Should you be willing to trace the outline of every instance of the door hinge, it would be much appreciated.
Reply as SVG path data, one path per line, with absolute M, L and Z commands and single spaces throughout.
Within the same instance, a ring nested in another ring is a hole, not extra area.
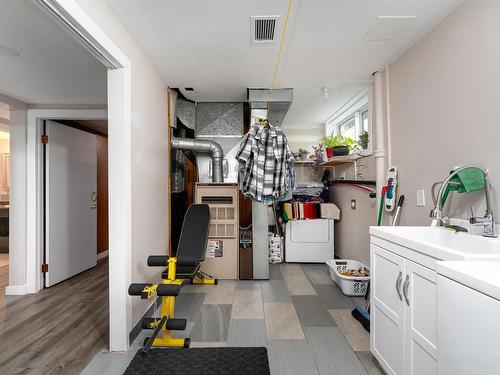
M 48 271 L 48 264 L 44 263 L 44 265 L 43 263 L 41 267 L 42 269 L 42 273 L 47 273 Z
M 41 143 L 44 144 L 48 144 L 48 135 L 41 135 Z

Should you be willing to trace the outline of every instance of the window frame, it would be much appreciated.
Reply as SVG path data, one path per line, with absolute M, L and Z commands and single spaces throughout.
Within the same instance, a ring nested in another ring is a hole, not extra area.
M 372 128 L 371 113 L 370 109 L 368 91 L 363 90 L 359 93 L 347 103 L 338 111 L 325 122 L 325 135 L 333 134 L 340 134 L 340 127 L 354 118 L 355 122 L 356 142 L 363 129 L 363 113 L 368 110 L 368 126 L 369 140 L 367 149 L 357 151 L 356 154 L 363 156 L 367 156 L 372 154 Z

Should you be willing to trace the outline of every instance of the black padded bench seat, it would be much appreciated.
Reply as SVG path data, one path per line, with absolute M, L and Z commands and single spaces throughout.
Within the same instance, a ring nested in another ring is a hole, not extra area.
M 192 204 L 186 212 L 181 232 L 176 255 L 177 259 L 176 270 L 176 277 L 182 279 L 191 278 L 195 276 L 205 258 L 208 239 L 210 218 L 210 212 L 208 204 Z M 168 279 L 168 266 L 162 274 L 163 279 Z
M 179 279 L 193 277 L 196 273 L 200 267 L 199 263 L 198 265 L 194 266 L 187 266 L 177 265 L 176 272 L 176 278 L 181 278 Z M 162 273 L 161 277 L 163 278 L 161 279 L 168 279 L 168 266 Z

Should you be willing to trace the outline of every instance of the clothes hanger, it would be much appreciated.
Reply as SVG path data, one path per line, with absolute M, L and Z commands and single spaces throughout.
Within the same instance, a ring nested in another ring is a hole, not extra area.
M 267 125 L 271 126 L 268 120 L 268 119 L 263 118 L 259 118 L 257 119 L 259 126 L 263 126 L 262 127 Z

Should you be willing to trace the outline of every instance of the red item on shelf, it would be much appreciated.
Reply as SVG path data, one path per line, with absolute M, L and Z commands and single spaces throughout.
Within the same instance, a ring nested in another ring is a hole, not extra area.
M 318 217 L 317 203 L 303 203 L 304 207 L 304 217 L 307 219 L 317 219 Z
M 333 153 L 333 148 L 326 148 L 327 159 L 328 157 L 329 159 L 333 157 L 334 156 Z

